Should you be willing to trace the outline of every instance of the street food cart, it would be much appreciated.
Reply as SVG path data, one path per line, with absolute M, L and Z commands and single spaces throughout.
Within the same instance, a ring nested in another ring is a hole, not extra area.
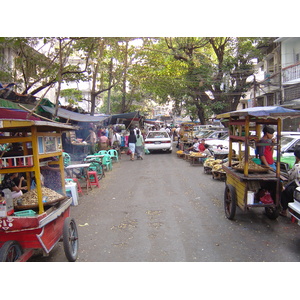
M 228 219 L 233 219 L 236 212 L 236 206 L 246 212 L 249 208 L 264 207 L 266 215 L 271 219 L 275 219 L 279 216 L 280 206 L 280 198 L 282 187 L 282 182 L 287 179 L 281 175 L 280 168 L 280 146 L 282 119 L 287 118 L 300 117 L 300 112 L 293 110 L 275 106 L 268 107 L 257 107 L 240 110 L 218 115 L 217 117 L 228 124 L 230 134 L 229 143 L 229 148 L 228 165 L 223 165 L 223 168 L 226 173 L 226 179 L 224 197 L 224 202 L 225 214 Z M 253 162 L 254 157 L 249 156 L 249 148 L 251 144 L 254 147 L 262 145 L 259 141 L 261 137 L 261 132 L 264 125 L 272 126 L 277 132 L 277 138 L 275 142 L 271 144 L 276 152 L 276 171 L 270 170 Z M 235 163 L 232 159 L 233 152 L 232 145 L 234 142 L 239 144 L 239 161 Z M 241 151 L 244 144 L 245 151 Z M 254 131 L 255 135 L 249 133 Z
M 70 125 L 59 123 L 42 121 L 22 120 L 4 120 L 0 120 L 0 144 L 11 145 L 18 144 L 18 152 L 11 156 L 9 150 L 2 154 L 0 162 L 1 166 L 0 172 L 1 178 L 6 174 L 23 173 L 26 181 L 28 191 L 20 197 L 12 199 L 12 195 L 10 189 L 4 189 L 0 202 L 0 261 L 26 261 L 33 255 L 39 252 L 47 255 L 62 237 L 66 256 L 69 261 L 76 261 L 78 253 L 78 235 L 75 221 L 70 216 L 70 206 L 73 199 L 66 196 L 64 176 L 64 168 L 61 132 L 73 129 Z M 54 163 L 58 165 L 56 178 L 60 181 L 61 190 L 52 190 L 43 185 L 43 177 L 40 169 L 44 166 L 50 167 Z
M 193 143 L 194 133 L 195 133 L 194 129 L 195 123 L 191 122 L 185 122 L 180 125 L 183 127 L 182 137 L 181 140 L 184 144 L 184 146 L 191 146 Z

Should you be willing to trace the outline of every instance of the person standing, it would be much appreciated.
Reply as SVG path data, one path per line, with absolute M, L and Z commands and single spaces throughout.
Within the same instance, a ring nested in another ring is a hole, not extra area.
M 273 146 L 271 145 L 275 140 L 273 139 L 274 129 L 266 125 L 263 129 L 263 133 L 264 133 L 263 137 L 260 139 L 259 143 L 264 144 L 257 147 L 259 157 L 261 161 L 261 164 L 270 169 L 276 170 L 276 168 L 273 157 Z
M 99 150 L 108 150 L 109 144 L 109 140 L 105 134 L 105 132 L 100 133 L 102 134 L 99 140 Z
M 110 126 L 108 130 L 108 137 L 110 145 L 111 147 L 113 145 L 113 141 L 114 131 L 112 126 Z
M 95 152 L 95 146 L 97 141 L 97 137 L 95 132 L 91 127 L 89 130 L 90 134 L 89 135 L 89 140 L 88 140 L 90 144 L 90 154 L 94 154 Z
M 130 132 L 128 139 L 128 145 L 129 149 L 131 152 L 130 156 L 131 156 L 130 160 L 132 161 L 134 160 L 136 145 L 136 136 L 134 132 L 135 131 L 131 129 Z
M 144 149 L 144 139 L 142 135 L 138 129 L 136 132 L 136 147 L 137 159 L 139 159 L 143 160 L 142 153 L 143 155 Z

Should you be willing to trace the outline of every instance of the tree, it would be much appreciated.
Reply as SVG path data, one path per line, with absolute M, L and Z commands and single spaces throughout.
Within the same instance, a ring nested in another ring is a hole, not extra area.
M 250 83 L 247 82 L 247 78 L 254 73 L 252 60 L 260 55 L 259 51 L 256 46 L 260 39 L 256 38 L 231 38 L 227 37 L 207 38 L 196 38 L 192 37 L 180 38 L 160 38 L 158 43 L 153 45 L 152 49 L 148 50 L 162 55 L 160 59 L 164 67 L 162 68 L 163 72 L 168 72 L 168 81 L 172 84 L 165 85 L 163 93 L 165 99 L 167 94 L 175 101 L 177 109 L 184 106 L 192 116 L 196 109 L 198 117 L 203 125 L 212 113 L 218 113 L 236 109 L 241 97 L 246 91 Z M 162 91 L 155 87 L 147 79 L 146 87 L 157 95 L 162 96 Z M 180 62 L 180 65 L 175 65 L 174 60 Z

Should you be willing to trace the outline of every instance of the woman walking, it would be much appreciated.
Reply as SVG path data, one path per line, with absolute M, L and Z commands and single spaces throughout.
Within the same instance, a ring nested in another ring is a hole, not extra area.
M 130 134 L 128 138 L 128 145 L 129 149 L 131 152 L 130 156 L 131 156 L 130 160 L 133 161 L 134 159 L 135 152 L 136 146 L 136 136 L 133 130 L 131 128 L 130 133 Z
M 137 159 L 139 159 L 143 160 L 142 153 L 143 155 L 144 147 L 144 140 L 142 135 L 139 130 L 136 130 L 136 147 Z

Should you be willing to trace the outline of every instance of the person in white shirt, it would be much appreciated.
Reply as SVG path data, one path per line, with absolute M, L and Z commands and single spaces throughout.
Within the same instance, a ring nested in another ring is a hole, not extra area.
M 199 152 L 199 142 L 197 137 L 194 137 L 194 142 L 193 140 L 194 144 L 192 146 L 187 149 L 187 151 Z
M 121 135 L 116 131 L 114 131 L 112 138 L 112 144 L 113 148 L 119 148 L 121 144 Z

